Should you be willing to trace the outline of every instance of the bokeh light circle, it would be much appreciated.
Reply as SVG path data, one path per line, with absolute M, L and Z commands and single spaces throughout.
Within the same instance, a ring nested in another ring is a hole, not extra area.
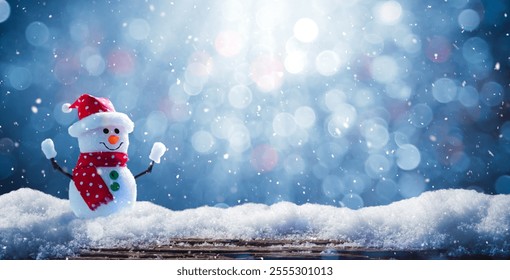
M 365 172 L 371 177 L 375 179 L 388 173 L 392 166 L 392 162 L 385 156 L 380 154 L 371 154 L 367 159 L 365 162 Z
M 340 58 L 336 52 L 329 50 L 325 50 L 318 54 L 315 61 L 316 68 L 318 72 L 322 75 L 327 76 L 331 76 L 338 72 L 341 62 Z
M 11 11 L 11 10 L 10 6 L 8 2 L 4 0 L 0 0 L 0 23 L 1 23 L 5 21 L 9 18 Z
M 215 139 L 213 135 L 209 132 L 207 131 L 201 130 L 194 133 L 191 139 L 191 142 L 194 149 L 199 153 L 203 154 L 207 154 L 211 153 L 214 149 L 215 145 Z
M 421 103 L 412 107 L 411 111 L 410 112 L 409 122 L 414 126 L 418 128 L 421 128 L 426 127 L 429 125 L 433 118 L 433 112 L 431 108 L 427 104 Z
M 479 26 L 480 22 L 480 17 L 477 12 L 471 9 L 464 9 L 459 15 L 457 19 L 459 26 L 464 30 L 468 31 L 472 31 L 474 30 Z
M 256 84 L 259 90 L 263 92 L 270 92 L 280 88 L 283 82 L 284 72 L 284 66 L 280 60 L 273 56 L 264 54 L 256 57 L 252 62 L 250 66 L 250 77 Z
M 479 37 L 473 37 L 466 40 L 462 46 L 462 53 L 465 60 L 470 63 L 474 64 L 485 63 L 489 59 L 490 55 L 490 49 L 488 43 L 483 39 Z
M 14 151 L 15 145 L 14 141 L 12 139 L 5 137 L 4 138 L 0 138 L 0 154 L 9 154 Z
M 76 41 L 81 42 L 86 40 L 90 34 L 90 29 L 86 22 L 78 21 L 78 20 L 72 22 L 69 27 L 69 31 L 72 39 Z
M 332 198 L 332 199 L 337 198 L 345 192 L 345 187 L 344 183 L 340 177 L 336 175 L 328 175 L 327 177 L 323 179 L 321 187 L 322 187 L 322 191 L 327 197 Z
M 307 59 L 306 54 L 301 51 L 291 51 L 293 52 L 289 52 L 284 61 L 284 66 L 287 71 L 288 72 L 292 74 L 297 74 L 302 72 L 305 68 L 307 63 Z
M 295 123 L 302 128 L 308 128 L 312 127 L 315 123 L 316 119 L 316 115 L 314 110 L 311 107 L 307 106 L 301 106 L 295 110 L 294 117 Z
M 148 115 L 148 116 L 145 123 L 145 131 L 147 134 L 147 138 L 152 139 L 156 137 L 159 137 L 165 134 L 168 124 L 168 120 L 166 114 L 161 111 L 155 110 Z
M 129 34 L 133 39 L 138 40 L 142 40 L 147 39 L 149 35 L 151 30 L 149 23 L 146 20 L 138 18 L 132 20 L 129 25 Z
M 400 43 L 400 44 L 405 51 L 412 54 L 419 53 L 421 50 L 422 43 L 420 37 L 414 34 L 410 34 L 406 36 L 405 36 L 401 42 Z
M 316 22 L 309 18 L 300 18 L 295 24 L 293 30 L 294 36 L 300 41 L 305 43 L 309 43 L 314 41 L 317 37 L 319 32 L 318 24 L 317 26 Z
M 250 132 L 247 127 L 241 124 L 238 124 L 231 128 L 231 129 L 228 136 L 229 147 L 232 151 L 237 153 L 241 153 L 245 151 L 250 148 L 251 144 L 251 136 Z
M 30 70 L 24 67 L 15 66 L 10 69 L 8 73 L 8 77 L 10 85 L 14 88 L 21 91 L 25 90 L 31 86 L 33 79 L 32 74 Z
M 361 127 L 361 133 L 364 137 L 366 141 L 366 144 L 369 149 L 380 149 L 384 147 L 388 143 L 389 139 L 389 133 L 385 124 L 384 121 L 380 121 L 372 119 L 362 122 Z
M 458 98 L 459 102 L 464 106 L 470 108 L 470 107 L 474 107 L 479 104 L 479 96 L 478 92 L 475 87 L 470 86 L 466 86 L 459 89 L 459 93 Z
M 265 144 L 261 144 L 253 149 L 251 155 L 250 160 L 252 167 L 256 170 L 260 172 L 268 172 L 274 169 L 278 165 L 279 161 L 279 157 L 278 153 L 272 146 Z
M 241 85 L 236 85 L 230 89 L 228 96 L 228 99 L 231 106 L 238 109 L 243 109 L 247 107 L 251 104 L 252 100 L 253 99 L 251 90 L 247 86 Z
M 394 58 L 387 56 L 377 56 L 373 61 L 370 67 L 370 71 L 373 78 L 375 80 L 382 83 L 390 83 L 396 79 L 399 73 L 399 67 Z
M 412 170 L 416 168 L 417 168 L 421 161 L 421 154 L 417 147 L 411 144 L 403 144 L 397 149 L 396 154 L 396 162 L 399 167 L 400 168 L 404 170 Z
M 434 82 L 432 89 L 432 94 L 433 96 L 438 102 L 443 103 L 447 103 L 451 102 L 455 100 L 457 96 L 457 87 L 456 82 L 452 80 L 447 78 L 440 78 Z
M 112 73 L 119 76 L 128 76 L 132 74 L 135 69 L 135 62 L 134 55 L 131 51 L 122 49 L 113 49 L 109 54 L 107 58 L 107 69 Z
M 345 136 L 345 133 L 352 127 L 356 120 L 357 116 L 357 111 L 355 107 L 346 103 L 344 103 L 338 106 L 338 111 L 334 113 L 328 118 L 327 125 L 327 129 L 330 135 L 337 138 Z
M 342 109 L 342 105 L 346 102 L 347 98 L 346 94 L 342 91 L 337 89 L 332 89 L 334 90 L 327 91 L 324 96 L 324 101 L 325 105 L 329 111 L 334 112 Z
M 402 7 L 399 2 L 395 1 L 386 1 L 376 6 L 375 11 L 375 16 L 378 21 L 384 24 L 389 25 L 394 25 L 400 22 L 401 17 L 403 12 Z
M 481 90 L 480 93 L 480 98 L 483 103 L 491 107 L 498 106 L 502 104 L 504 97 L 504 90 L 502 86 L 498 83 L 491 81 L 489 81 L 483 85 Z
M 291 136 L 296 130 L 296 123 L 293 116 L 289 113 L 280 113 L 275 116 L 273 120 L 273 129 L 276 134 L 284 137 Z
M 197 62 L 193 62 L 188 65 L 185 71 L 184 75 L 187 86 L 188 85 L 192 87 L 196 87 L 202 89 L 203 85 L 208 81 L 209 75 L 209 71 L 207 66 L 202 63 Z M 193 95 L 197 95 L 198 93 L 199 92 L 194 92 L 186 91 L 188 94 Z
M 427 45 L 425 51 L 425 55 L 426 53 L 428 59 L 435 63 L 443 63 L 447 62 L 450 58 L 452 52 L 452 48 L 451 43 L 446 37 L 442 36 L 434 36 L 428 39 Z
M 102 56 L 96 54 L 87 58 L 85 65 L 85 67 L 89 73 L 91 75 L 95 76 L 99 76 L 105 71 L 106 67 L 106 63 L 103 58 Z
M 360 90 L 355 94 L 352 102 L 355 106 L 359 108 L 364 108 L 362 107 L 368 108 L 375 103 L 374 93 L 371 89 L 365 88 Z
M 286 173 L 291 175 L 302 174 L 306 168 L 306 164 L 304 159 L 299 155 L 295 154 L 292 154 L 287 157 L 283 163 Z
M 48 28 L 44 23 L 37 21 L 30 23 L 27 27 L 25 31 L 25 35 L 28 42 L 34 46 L 40 46 L 44 44 L 48 41 L 50 33 Z

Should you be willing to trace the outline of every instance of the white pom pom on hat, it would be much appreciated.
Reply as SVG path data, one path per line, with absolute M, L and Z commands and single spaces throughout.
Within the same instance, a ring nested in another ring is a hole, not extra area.
M 65 113 L 69 113 L 73 110 L 70 108 L 71 104 L 69 103 L 64 103 L 62 106 L 62 111 Z

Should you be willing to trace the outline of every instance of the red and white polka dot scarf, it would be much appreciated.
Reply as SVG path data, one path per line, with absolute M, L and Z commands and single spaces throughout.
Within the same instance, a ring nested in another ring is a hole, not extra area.
M 126 153 L 114 152 L 94 152 L 90 153 L 81 153 L 76 166 L 73 170 L 73 180 L 76 187 L 79 192 L 90 209 L 94 211 L 96 209 L 102 204 L 107 204 L 113 200 L 113 196 L 108 187 L 97 171 L 97 167 L 125 167 L 128 160 L 128 157 Z

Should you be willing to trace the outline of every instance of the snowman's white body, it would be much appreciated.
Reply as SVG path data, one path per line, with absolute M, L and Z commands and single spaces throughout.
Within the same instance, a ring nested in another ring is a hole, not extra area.
M 88 207 L 75 185 L 74 181 L 71 180 L 69 186 L 69 199 L 71 208 L 77 217 L 84 218 L 91 218 L 109 215 L 117 212 L 122 209 L 131 207 L 135 204 L 137 195 L 136 181 L 130 170 L 126 167 L 97 167 L 97 171 L 101 176 L 107 186 L 111 186 L 115 181 L 121 186 L 117 191 L 110 190 L 113 196 L 113 200 L 106 204 L 102 204 L 96 209 L 92 210 Z M 111 179 L 109 175 L 114 169 L 120 176 L 115 180 Z
M 109 215 L 117 212 L 122 209 L 131 207 L 135 204 L 137 195 L 136 182 L 134 177 L 130 170 L 125 167 L 96 167 L 97 172 L 101 177 L 105 183 L 113 197 L 113 200 L 101 205 L 93 210 L 88 207 L 75 185 L 75 181 L 71 180 L 69 186 L 69 196 L 70 206 L 77 217 L 84 218 L 91 218 Z M 89 130 L 79 135 L 78 140 L 80 151 L 81 153 L 104 152 L 116 152 L 127 153 L 129 143 L 128 132 L 121 126 L 110 126 L 101 126 L 95 129 Z M 108 143 L 108 137 L 113 134 L 120 139 L 114 144 Z M 118 178 L 114 180 L 110 177 L 110 172 L 115 170 L 118 174 Z M 119 189 L 115 190 L 110 187 L 114 182 L 118 183 Z M 106 129 L 110 133 L 103 133 Z M 119 133 L 113 133 L 116 129 Z

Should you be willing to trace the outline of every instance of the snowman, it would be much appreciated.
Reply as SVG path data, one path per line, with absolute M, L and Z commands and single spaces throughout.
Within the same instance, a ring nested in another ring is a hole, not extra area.
M 78 139 L 80 154 L 76 165 L 71 174 L 62 169 L 55 160 L 57 154 L 52 139 L 47 139 L 42 142 L 41 147 L 47 159 L 51 161 L 53 168 L 63 173 L 71 179 L 69 186 L 69 195 L 70 207 L 77 217 L 84 218 L 91 218 L 113 214 L 123 209 L 131 207 L 135 204 L 137 192 L 135 179 L 152 171 L 153 164 L 158 163 L 166 148 L 161 142 L 154 143 L 150 155 L 151 163 L 147 169 L 135 176 L 131 172 L 127 166 L 128 157 L 127 152 L 129 144 L 128 134 L 134 130 L 134 124 L 126 114 L 115 111 L 112 103 L 106 98 L 97 97 L 87 94 L 83 94 L 72 104 L 65 103 L 61 109 L 68 114 L 75 108 L 78 112 L 78 121 L 70 126 L 68 131 L 71 136 Z

